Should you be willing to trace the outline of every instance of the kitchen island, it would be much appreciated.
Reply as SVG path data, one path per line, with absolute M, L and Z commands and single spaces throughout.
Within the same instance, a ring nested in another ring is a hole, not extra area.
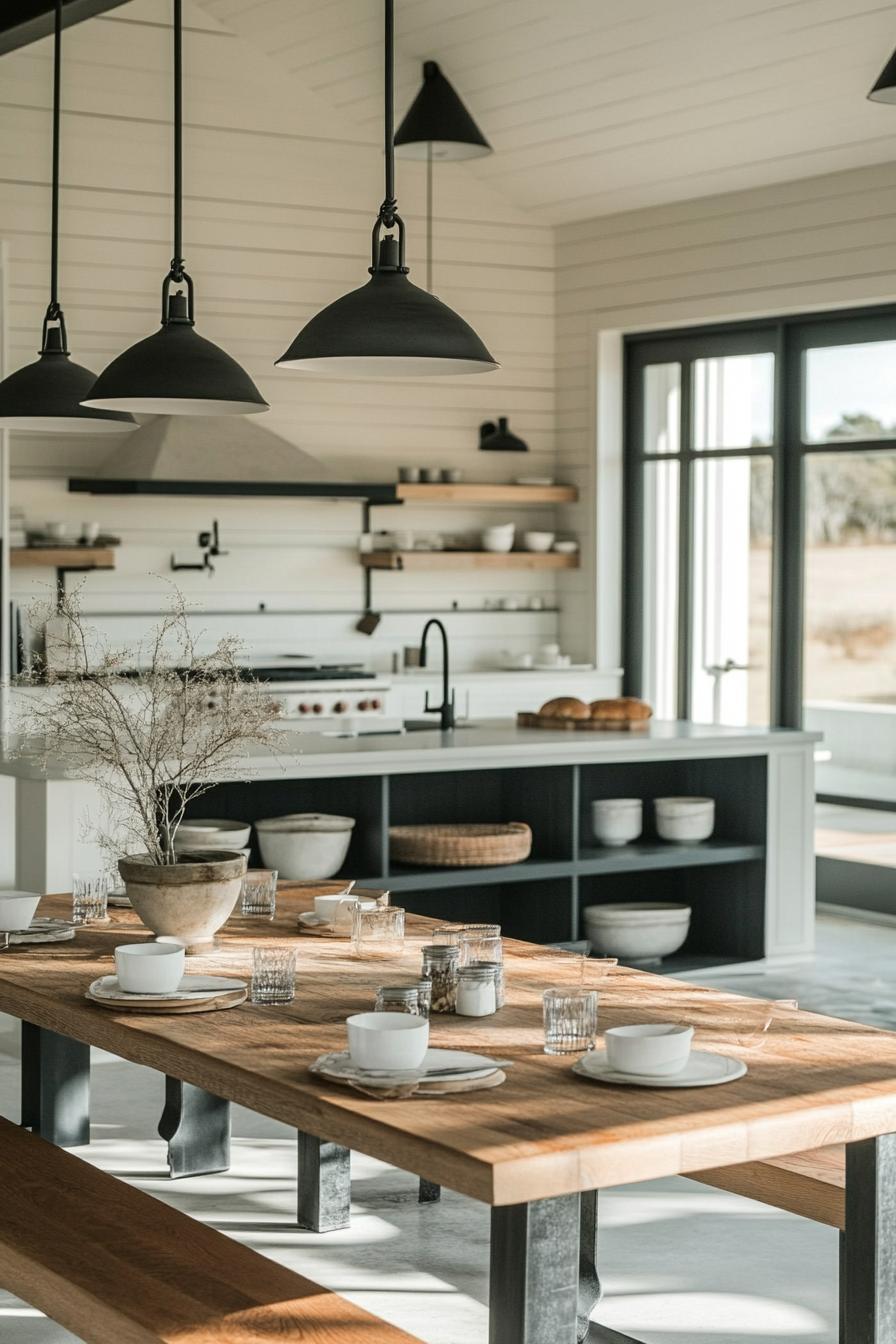
M 813 814 L 815 733 L 654 721 L 639 733 L 524 730 L 504 720 L 460 725 L 452 732 L 426 731 L 353 737 L 282 733 L 276 754 L 265 749 L 245 761 L 248 780 L 223 780 L 191 805 L 188 814 L 254 821 L 290 812 L 319 811 L 351 815 L 357 820 L 343 873 L 365 885 L 388 888 L 411 911 L 448 920 L 498 921 L 510 936 L 542 942 L 568 941 L 582 937 L 582 910 L 589 904 L 620 900 L 685 901 L 693 907 L 692 929 L 683 950 L 665 968 L 699 977 L 717 966 L 763 965 L 812 955 L 814 904 Z M 17 884 L 39 890 L 65 889 L 74 863 L 64 852 L 78 807 L 79 781 L 47 778 L 28 760 L 6 760 L 0 770 L 17 780 Z M 390 862 L 388 827 L 401 824 L 526 821 L 533 829 L 532 855 L 522 864 L 473 869 L 410 868 Z M 717 801 L 714 838 L 698 845 L 669 844 L 655 838 L 650 800 L 660 795 L 710 795 Z M 640 841 L 621 848 L 601 848 L 591 838 L 591 802 L 621 796 L 645 799 L 645 831 Z M 261 861 L 255 847 L 249 863 Z

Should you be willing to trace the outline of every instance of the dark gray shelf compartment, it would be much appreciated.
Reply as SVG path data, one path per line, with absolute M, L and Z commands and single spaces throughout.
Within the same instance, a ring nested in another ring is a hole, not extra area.
M 578 873 L 590 875 L 642 872 L 736 863 L 765 858 L 765 846 L 760 844 L 750 844 L 718 839 L 711 839 L 697 844 L 676 844 L 660 841 L 637 842 L 621 847 L 583 847 L 580 851 L 577 867 Z

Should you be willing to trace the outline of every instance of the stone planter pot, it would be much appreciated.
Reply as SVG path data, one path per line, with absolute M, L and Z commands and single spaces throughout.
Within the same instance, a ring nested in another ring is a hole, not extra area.
M 226 923 L 239 898 L 242 880 L 247 868 L 247 856 L 232 852 L 196 850 L 180 853 L 176 865 L 157 866 L 145 856 L 129 856 L 118 861 L 119 872 L 125 884 L 126 894 L 143 924 L 158 936 L 175 939 L 184 944 L 187 954 L 206 952 L 214 946 L 214 934 Z

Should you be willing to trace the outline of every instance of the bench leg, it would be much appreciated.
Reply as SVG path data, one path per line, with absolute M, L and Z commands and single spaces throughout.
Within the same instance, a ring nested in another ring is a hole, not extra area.
M 172 1178 L 176 1178 L 220 1172 L 228 1169 L 230 1164 L 231 1117 L 229 1101 L 216 1097 L 200 1088 L 171 1077 L 165 1077 L 165 1105 L 158 1127 L 158 1133 L 167 1142 L 169 1173 Z
M 297 1188 L 297 1223 L 300 1228 L 318 1232 L 328 1232 L 348 1227 L 350 1219 L 351 1179 L 349 1149 L 319 1139 L 301 1131 L 297 1131 L 298 1159 Z
M 418 1197 L 418 1203 L 432 1203 L 440 1201 L 441 1197 L 441 1185 L 430 1182 L 423 1177 L 419 1178 Z
M 71 1147 L 90 1143 L 89 1105 L 90 1099 L 90 1046 L 23 1021 L 21 1025 L 21 1125 L 50 1142 L 62 1147 Z
M 891 1134 L 846 1145 L 845 1230 L 841 1237 L 840 1274 L 840 1344 L 891 1344 L 896 1338 L 896 1135 Z
M 575 1344 L 577 1333 L 577 1310 L 579 1270 L 580 1198 L 576 1193 L 511 1206 L 493 1207 L 491 1215 L 490 1344 Z
M 597 1264 L 598 1244 L 598 1191 L 584 1191 L 580 1197 L 579 1269 L 577 1316 L 577 1340 L 580 1344 L 588 1338 L 591 1312 L 601 1299 L 602 1289 Z

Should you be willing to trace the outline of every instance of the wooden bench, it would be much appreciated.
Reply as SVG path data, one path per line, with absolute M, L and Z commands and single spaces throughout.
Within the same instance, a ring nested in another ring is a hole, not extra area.
M 0 1204 L 0 1284 L 91 1344 L 268 1344 L 274 1339 L 305 1344 L 420 1344 L 419 1340 L 377 1318 L 332 1292 L 1 1118 L 0 1143 L 7 1192 Z
M 845 1230 L 845 1149 L 842 1144 L 799 1153 L 791 1156 L 690 1173 L 691 1179 L 771 1205 L 841 1230 Z

